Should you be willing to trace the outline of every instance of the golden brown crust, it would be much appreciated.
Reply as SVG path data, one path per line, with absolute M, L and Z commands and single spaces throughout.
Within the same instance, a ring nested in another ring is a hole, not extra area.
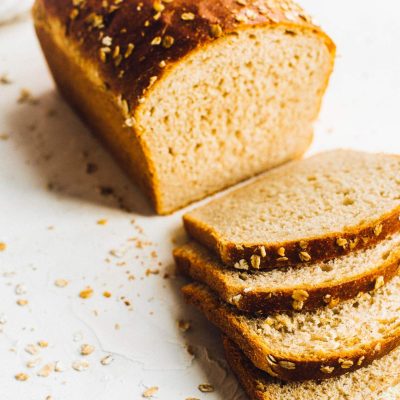
M 228 243 L 211 228 L 188 214 L 183 216 L 184 225 L 189 236 L 216 253 L 224 264 L 231 266 L 243 259 L 247 262 L 248 266 L 252 268 L 251 257 L 255 254 L 261 256 L 259 269 L 281 268 L 296 265 L 303 261 L 300 256 L 300 252 L 305 252 L 310 256 L 309 262 L 323 261 L 339 257 L 353 251 L 370 247 L 393 234 L 400 231 L 400 206 L 374 221 L 361 225 L 347 228 L 345 232 L 334 232 L 316 237 L 305 238 L 300 241 L 292 241 L 277 243 L 265 243 L 242 244 Z M 278 253 L 278 248 L 285 247 L 285 260 L 282 260 Z M 347 245 L 340 245 L 339 239 L 345 240 Z M 265 248 L 266 256 L 262 256 L 261 247 Z
M 306 354 L 296 357 L 284 354 L 284 348 L 280 353 L 271 350 L 265 342 L 261 342 L 257 334 L 249 330 L 244 323 L 240 321 L 238 312 L 215 297 L 206 287 L 196 284 L 185 285 L 182 291 L 187 302 L 196 306 L 214 324 L 237 345 L 256 367 L 268 373 L 273 376 L 286 381 L 297 381 L 313 379 L 327 379 L 334 376 L 339 376 L 363 367 L 384 356 L 400 344 L 400 328 L 380 341 L 373 342 L 368 345 L 354 350 L 340 349 L 329 356 L 323 355 L 311 355 Z M 281 361 L 295 364 L 295 369 L 288 369 L 279 364 Z M 327 368 L 334 368 L 329 373 L 324 372 Z M 351 365 L 347 366 L 344 360 Z
M 227 337 L 223 334 L 222 339 L 225 356 L 228 363 L 235 375 L 249 396 L 251 400 L 279 400 L 277 399 L 272 399 L 267 392 L 262 389 L 270 382 L 272 382 L 272 378 L 258 369 L 247 359 L 236 345 Z
M 50 38 L 57 34 L 52 30 L 56 24 L 61 27 L 63 39 L 62 50 L 74 50 L 82 62 L 95 66 L 96 74 L 103 83 L 109 99 L 115 101 L 121 118 L 121 128 L 116 128 L 111 132 L 102 127 L 102 118 L 92 119 L 97 113 L 91 109 L 80 112 L 84 119 L 111 149 L 122 165 L 151 198 L 158 214 L 168 214 L 188 204 L 181 204 L 173 208 L 164 204 L 159 177 L 155 168 L 155 160 L 141 137 L 141 132 L 134 120 L 141 105 L 165 74 L 169 73 L 177 64 L 191 53 L 238 30 L 258 26 L 286 26 L 288 30 L 297 29 L 309 31 L 323 39 L 332 56 L 332 69 L 336 46 L 325 33 L 313 24 L 301 8 L 288 0 L 248 0 L 245 7 L 235 0 L 175 0 L 171 2 L 162 2 L 158 0 L 130 0 L 104 2 L 100 0 L 36 0 L 34 10 L 35 24 L 46 56 L 49 60 L 51 56 L 43 36 L 47 33 Z M 81 110 L 80 96 L 74 93 L 74 86 L 84 86 L 85 74 L 78 74 L 73 82 L 64 82 L 63 93 L 76 110 Z M 129 160 L 133 153 L 141 153 L 145 161 Z M 135 136 L 136 145 L 130 142 L 131 136 Z M 123 135 L 127 137 L 120 140 L 112 139 Z M 61 77 L 55 76 L 57 83 Z M 50 65 L 54 74 L 56 69 Z
M 181 59 L 196 48 L 214 40 L 248 26 L 285 24 L 298 27 L 311 28 L 318 34 L 323 36 L 331 52 L 334 53 L 335 47 L 331 39 L 315 26 L 300 7 L 288 0 L 279 1 L 273 0 L 249 0 L 244 7 L 237 0 L 176 0 L 164 3 L 156 0 L 125 0 L 116 4 L 110 1 L 104 6 L 101 0 L 36 0 L 47 15 L 58 19 L 65 28 L 66 33 L 80 48 L 85 58 L 91 60 L 98 65 L 101 74 L 112 90 L 123 95 L 133 109 L 151 86 L 152 77 L 161 77 L 167 69 L 159 63 L 172 64 Z M 110 47 L 112 53 L 107 53 L 105 63 L 100 54 L 102 47 Z M 106 36 L 112 39 L 111 46 L 106 46 L 102 41 Z M 118 55 L 114 55 L 115 47 L 119 48 Z M 132 52 L 128 51 L 130 45 L 134 45 Z
M 331 302 L 336 303 L 354 298 L 361 292 L 367 292 L 374 289 L 378 278 L 383 280 L 384 284 L 388 282 L 400 272 L 400 248 L 393 251 L 390 256 L 372 269 L 354 278 L 335 282 L 324 282 L 319 285 L 301 284 L 288 290 L 285 286 L 285 282 L 281 282 L 283 287 L 271 289 L 267 287 L 259 288 L 249 291 L 244 289 L 244 285 L 236 286 L 230 285 L 222 271 L 214 265 L 218 263 L 211 254 L 207 257 L 194 251 L 188 251 L 187 247 L 183 246 L 174 250 L 174 258 L 179 272 L 209 286 L 213 290 L 226 302 L 230 303 L 240 310 L 245 312 L 263 314 L 282 311 L 293 311 L 293 291 L 298 290 L 303 290 L 307 292 L 308 296 L 300 311 L 308 311 L 325 306 Z M 236 301 L 231 301 L 234 296 Z

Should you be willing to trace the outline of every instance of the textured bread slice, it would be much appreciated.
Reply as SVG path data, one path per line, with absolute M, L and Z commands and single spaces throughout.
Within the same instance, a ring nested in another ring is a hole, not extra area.
M 248 312 L 268 313 L 273 311 L 304 310 L 311 310 L 326 305 L 353 298 L 360 292 L 370 291 L 388 281 L 398 274 L 400 267 L 400 233 L 379 242 L 376 246 L 369 249 L 360 250 L 326 262 L 320 262 L 308 264 L 303 267 L 289 267 L 282 269 L 275 269 L 268 271 L 242 272 L 225 267 L 218 259 L 202 246 L 195 242 L 191 242 L 174 250 L 174 255 L 178 271 L 198 281 L 206 284 L 213 290 L 225 301 L 235 306 L 240 310 Z
M 280 267 L 301 262 L 312 262 L 336 257 L 373 244 L 400 229 L 400 156 L 373 154 L 342 150 L 336 150 L 319 154 L 307 159 L 293 162 L 272 170 L 261 178 L 185 215 L 184 222 L 188 233 L 195 239 L 217 253 L 225 264 L 234 266 L 239 269 Z
M 391 282 L 372 293 L 361 294 L 354 299 L 343 302 L 331 308 L 326 306 L 313 312 L 272 314 L 266 317 L 255 316 L 243 313 L 221 301 L 209 288 L 200 284 L 189 284 L 182 289 L 187 301 L 201 310 L 209 320 L 218 327 L 239 346 L 256 367 L 284 380 L 324 379 L 358 369 L 383 356 L 400 344 L 400 277 L 396 276 Z
M 395 350 L 379 360 L 375 361 L 369 366 L 339 377 L 322 381 L 292 382 L 283 382 L 268 375 L 264 372 L 254 367 L 251 363 L 233 342 L 224 336 L 223 342 L 226 358 L 233 371 L 252 400 L 380 400 L 398 400 L 400 396 L 400 349 Z
M 308 147 L 312 138 L 313 125 L 334 63 L 335 47 L 330 38 L 311 22 L 301 8 L 289 1 L 183 0 L 165 1 L 145 0 L 103 1 L 37 0 L 34 12 L 36 30 L 49 65 L 60 91 L 121 162 L 126 170 L 150 197 L 159 213 L 169 213 L 194 201 L 289 160 L 300 157 Z

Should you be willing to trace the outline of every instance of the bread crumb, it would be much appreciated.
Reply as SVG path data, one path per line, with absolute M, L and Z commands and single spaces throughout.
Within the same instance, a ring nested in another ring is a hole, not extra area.
M 94 346 L 87 344 L 82 344 L 80 350 L 80 354 L 84 356 L 86 356 L 92 354 L 94 352 L 95 348 Z
M 84 371 L 88 369 L 90 365 L 88 361 L 86 360 L 79 360 L 72 363 L 72 368 L 77 371 L 80 372 Z
M 81 297 L 83 299 L 87 299 L 91 297 L 92 297 L 93 293 L 93 289 L 89 287 L 83 290 L 79 293 L 79 297 Z
M 105 219 L 101 219 L 97 221 L 97 224 L 100 225 L 105 225 L 107 224 L 107 220 Z
M 67 280 L 63 279 L 58 279 L 54 281 L 55 286 L 56 286 L 60 288 L 63 288 L 67 286 L 69 282 Z
M 159 389 L 157 386 L 154 386 L 147 389 L 142 393 L 142 397 L 145 398 L 149 398 L 153 397 L 153 395 L 157 393 Z
M 39 343 L 37 343 L 39 347 L 43 348 L 47 348 L 48 346 L 48 342 L 43 340 L 39 341 L 37 342 Z
M 54 364 L 50 363 L 45 365 L 37 372 L 37 376 L 44 377 L 48 377 L 54 370 Z
M 0 242 L 0 251 L 5 251 L 7 246 L 6 247 L 6 243 L 2 242 Z
M 110 355 L 106 355 L 108 356 L 103 357 L 100 361 L 101 364 L 105 366 L 111 364 L 114 360 L 112 356 Z
M 29 377 L 26 373 L 19 373 L 15 375 L 15 379 L 18 381 L 26 381 L 30 378 Z
M 16 303 L 18 304 L 16 305 L 23 306 L 29 305 L 28 304 L 28 300 L 24 299 L 18 299 Z
M 105 298 L 110 298 L 112 295 L 110 292 L 106 291 L 105 292 L 104 290 L 103 295 Z

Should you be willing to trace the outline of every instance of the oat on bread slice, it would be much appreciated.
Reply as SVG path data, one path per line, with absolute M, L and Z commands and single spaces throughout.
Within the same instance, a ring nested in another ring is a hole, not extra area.
M 195 242 L 191 242 L 179 247 L 174 250 L 174 256 L 179 272 L 207 285 L 218 294 L 220 298 L 243 311 L 265 313 L 276 311 L 301 310 L 311 310 L 328 304 L 332 305 L 341 301 L 353 298 L 360 292 L 370 291 L 386 283 L 398 274 L 400 266 L 400 234 L 395 234 L 380 242 L 370 249 L 361 249 L 329 261 L 312 263 L 302 266 L 250 272 L 246 271 L 239 271 L 225 266 L 206 248 Z
M 189 284 L 182 289 L 188 303 L 193 304 L 204 313 L 206 317 L 239 346 L 256 367 L 284 380 L 325 379 L 358 369 L 371 363 L 374 359 L 378 359 L 400 344 L 400 275 L 390 282 L 374 292 L 361 294 L 354 299 L 343 302 L 331 308 L 325 307 L 315 311 L 278 313 L 262 316 L 243 313 L 219 299 L 208 287 L 202 284 Z
M 184 215 L 184 224 L 190 236 L 218 254 L 223 263 L 242 269 L 278 268 L 303 262 L 312 262 L 336 257 L 357 249 L 368 247 L 390 234 L 400 230 L 400 156 L 393 155 L 365 153 L 348 150 L 335 150 L 316 155 L 307 159 L 292 162 L 271 171 L 255 181 Z
M 224 336 L 223 342 L 226 358 L 231 368 L 247 393 L 252 400 L 303 400 L 307 399 L 318 400 L 398 400 L 400 396 L 400 349 L 397 349 L 366 367 L 345 375 L 324 381 L 284 382 L 273 378 L 253 365 L 233 342 Z

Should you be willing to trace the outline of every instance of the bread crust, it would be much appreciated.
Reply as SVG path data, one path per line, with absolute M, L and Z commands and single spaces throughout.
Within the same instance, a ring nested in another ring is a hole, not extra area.
M 104 7 L 101 0 L 36 0 L 34 8 L 34 18 L 45 55 L 50 58 L 50 50 L 43 39 L 45 31 L 51 38 L 55 24 L 62 27 L 64 38 L 63 47 L 73 47 L 83 62 L 95 66 L 96 73 L 106 85 L 108 94 L 119 107 L 121 115 L 121 129 L 111 133 L 99 131 L 100 135 L 126 170 L 145 191 L 151 199 L 158 214 L 168 214 L 188 204 L 180 204 L 173 208 L 163 203 L 163 195 L 153 156 L 141 138 L 142 130 L 135 121 L 144 101 L 166 75 L 172 72 L 174 67 L 187 56 L 206 47 L 212 43 L 238 31 L 258 26 L 281 26 L 300 31 L 309 31 L 323 39 L 332 56 L 332 70 L 335 53 L 335 46 L 331 39 L 319 28 L 315 26 L 301 8 L 288 0 L 250 0 L 245 7 L 234 0 L 177 0 L 168 3 L 152 0 L 126 0 L 117 4 L 108 1 L 109 7 Z M 146 160 L 142 163 L 125 160 L 122 154 L 128 152 L 125 146 L 112 141 L 112 136 L 127 135 L 126 130 L 135 136 L 139 150 L 129 152 L 142 152 Z M 79 99 L 72 98 L 66 83 L 63 93 L 76 109 L 80 108 Z M 112 41 L 113 53 L 102 51 L 105 38 Z M 100 124 L 92 122 L 88 113 L 80 113 L 87 122 L 97 130 Z M 81 77 L 77 76 L 75 81 L 69 85 L 78 85 Z M 131 121 L 127 129 L 122 127 L 127 120 Z M 133 52 L 129 50 L 131 45 L 135 46 Z M 157 11 L 161 7 L 166 8 L 161 12 Z M 325 88 L 330 77 L 327 75 Z
M 379 219 L 363 224 L 347 228 L 344 232 L 332 232 L 320 236 L 306 237 L 301 240 L 272 243 L 267 241 L 260 243 L 246 243 L 238 244 L 228 242 L 214 230 L 202 222 L 193 217 L 190 213 L 183 216 L 184 227 L 190 237 L 207 247 L 218 255 L 224 264 L 232 266 L 241 260 L 246 260 L 250 269 L 252 268 L 251 257 L 255 255 L 261 255 L 260 247 L 264 247 L 267 257 L 260 257 L 260 265 L 258 269 L 265 269 L 280 268 L 298 265 L 300 261 L 299 252 L 306 250 L 310 257 L 309 262 L 323 261 L 339 257 L 355 250 L 368 248 L 391 235 L 400 231 L 400 205 L 392 211 L 383 215 Z M 339 239 L 344 239 L 349 243 L 354 243 L 354 246 L 341 246 L 337 243 Z M 281 260 L 278 251 L 280 247 L 285 247 L 285 260 Z M 307 243 L 304 249 L 303 242 Z
M 272 399 L 268 393 L 262 390 L 263 386 L 264 386 L 261 380 L 268 380 L 268 375 L 262 376 L 262 371 L 258 370 L 241 352 L 238 348 L 227 336 L 223 335 L 222 340 L 226 360 L 237 378 L 249 396 L 251 400 L 279 400 L 277 399 Z
M 187 302 L 195 306 L 204 313 L 208 320 L 214 324 L 237 345 L 256 367 L 266 372 L 272 376 L 287 381 L 298 381 L 314 379 L 321 380 L 342 375 L 368 365 L 387 354 L 400 344 L 400 327 L 380 341 L 375 341 L 354 350 L 340 349 L 336 353 L 332 352 L 329 356 L 322 354 L 311 356 L 305 355 L 297 357 L 285 354 L 283 350 L 278 352 L 269 348 L 267 344 L 260 341 L 257 335 L 246 327 L 238 318 L 235 311 L 212 294 L 208 288 L 198 284 L 189 284 L 181 289 Z M 295 369 L 288 369 L 283 367 L 278 363 L 283 361 L 295 364 Z M 330 373 L 323 372 L 323 367 L 334 368 Z M 347 368 L 343 368 L 343 359 L 352 365 Z
M 383 260 L 381 264 L 362 274 L 346 280 L 338 280 L 334 282 L 325 282 L 318 285 L 312 285 L 307 282 L 288 289 L 283 281 L 281 287 L 272 289 L 266 287 L 254 289 L 250 291 L 243 289 L 244 285 L 230 285 L 221 271 L 212 265 L 218 261 L 213 260 L 211 254 L 208 258 L 193 251 L 189 251 L 183 246 L 174 250 L 174 257 L 178 272 L 197 281 L 205 284 L 215 291 L 221 299 L 228 303 L 232 304 L 241 311 L 252 313 L 256 313 L 260 315 L 283 311 L 293 311 L 293 293 L 297 290 L 302 290 L 308 292 L 308 297 L 300 311 L 309 311 L 328 305 L 331 301 L 338 302 L 354 298 L 361 292 L 367 292 L 374 289 L 379 277 L 386 283 L 400 273 L 400 249 L 393 250 L 387 259 Z

